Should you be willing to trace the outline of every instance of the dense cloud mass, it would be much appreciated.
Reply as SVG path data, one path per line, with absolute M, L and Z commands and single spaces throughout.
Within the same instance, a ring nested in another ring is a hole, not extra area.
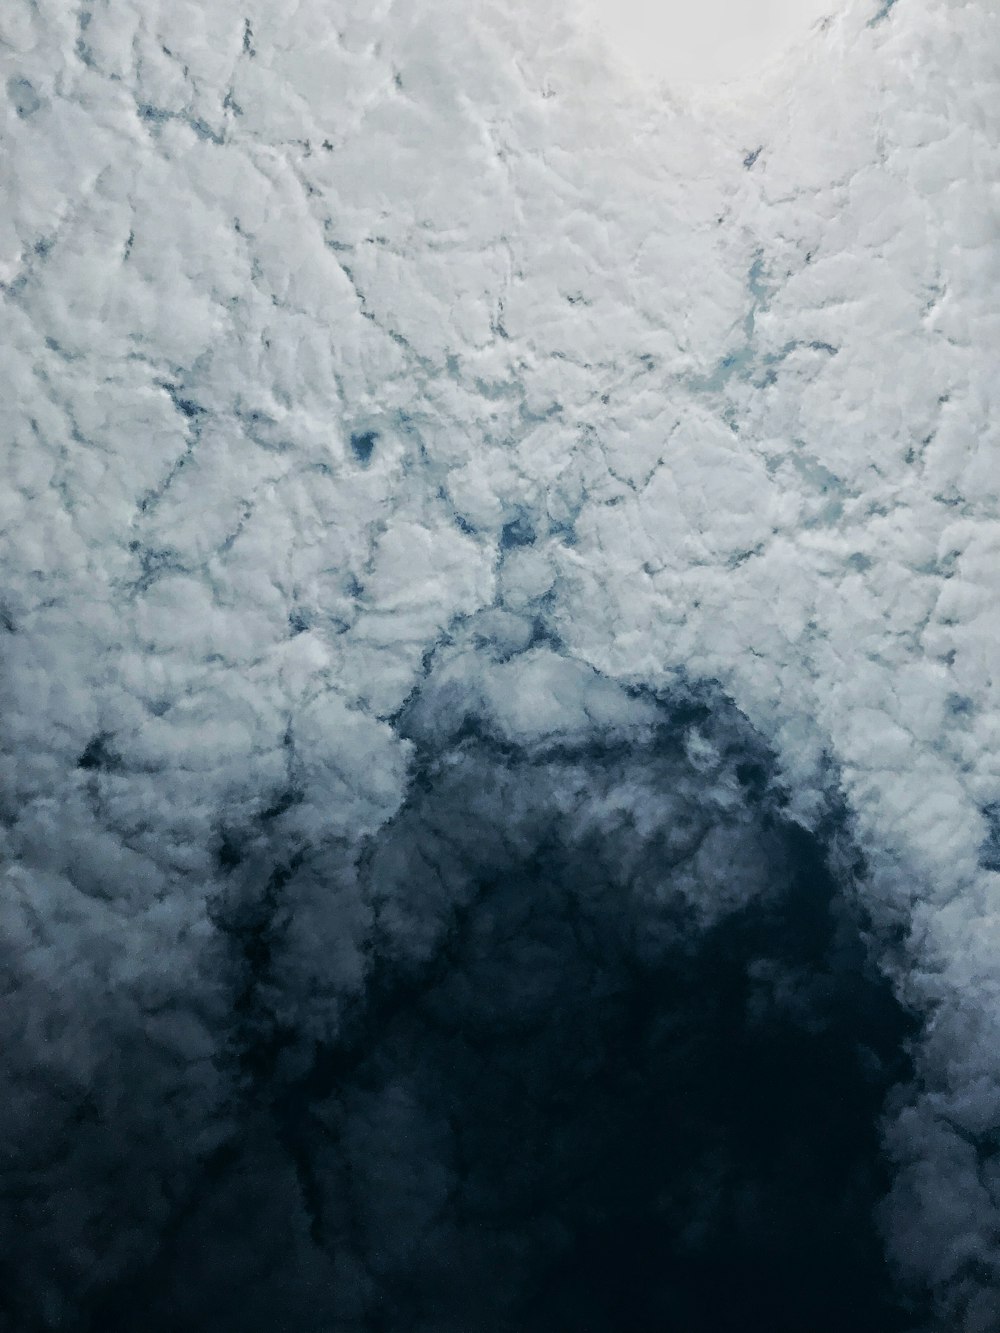
M 257 1330 L 812 1329 L 994 1333 L 1000 1326 L 1000 821 L 996 375 L 1000 21 L 991 0 L 852 0 L 754 93 L 686 102 L 631 86 L 560 4 L 443 0 L 276 0 L 253 14 L 229 2 L 6 0 L 0 9 L 2 405 L 0 809 L 3 830 L 0 1322 L 7 1333 L 188 1328 Z

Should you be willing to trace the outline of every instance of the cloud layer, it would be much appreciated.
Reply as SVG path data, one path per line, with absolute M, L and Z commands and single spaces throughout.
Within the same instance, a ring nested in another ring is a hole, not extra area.
M 659 907 L 619 919 L 606 898 L 628 903 L 627 864 L 702 804 L 712 832 L 670 872 L 686 924 L 650 965 L 683 955 L 693 978 L 733 915 L 732 974 L 750 978 L 768 928 L 782 947 L 765 982 L 769 1030 L 843 1022 L 878 1055 L 873 1083 L 837 1036 L 864 1127 L 849 1152 L 866 1164 L 889 1082 L 883 1140 L 893 1188 L 878 1216 L 892 1265 L 917 1300 L 932 1290 L 942 1329 L 993 1330 L 998 1286 L 997 771 L 995 378 L 998 19 L 986 0 L 855 3 L 753 101 L 697 110 L 624 87 L 554 3 L 523 12 L 483 2 L 458 26 L 444 2 L 275 4 L 252 16 L 231 5 L 8 3 L 0 16 L 4 135 L 0 283 L 3 305 L 2 674 L 4 1258 L 11 1333 L 126 1319 L 128 1292 L 145 1293 L 165 1327 L 225 1280 L 252 1295 L 263 1328 L 322 1302 L 349 1329 L 382 1306 L 445 1329 L 412 1280 L 438 1198 L 468 1281 L 485 1261 L 468 1235 L 446 1101 L 476 1121 L 484 1090 L 462 1082 L 430 1017 L 363 1027 L 381 986 L 417 985 L 468 896 L 473 937 L 441 984 L 440 1005 L 498 986 L 489 957 L 502 956 L 511 992 L 464 1010 L 470 1023 L 514 1023 L 521 990 L 552 1008 L 554 956 L 582 980 L 562 997 L 565 1024 L 620 1022 L 572 997 L 599 984 L 630 993 L 644 934 L 658 938 Z M 897 997 L 922 1025 L 906 1075 L 903 1018 L 869 977 L 889 1025 L 880 1037 L 854 1008 L 833 943 L 788 924 L 795 838 L 856 849 L 813 876 L 820 900 L 847 901 L 857 854 L 864 910 Z M 616 847 L 586 928 L 630 961 L 596 963 L 562 937 L 575 870 L 556 858 L 551 913 L 536 924 L 517 915 L 539 889 L 537 811 L 573 846 L 577 800 L 589 859 Z M 513 1253 L 529 1233 L 510 1227 L 503 1307 L 573 1285 Z M 660 708 L 708 688 L 706 748 L 675 718 L 682 758 L 659 754 Z M 309 1083 L 318 1048 L 345 1052 L 343 1106 Z M 579 1169 L 569 1146 L 531 1178 L 554 1198 Z M 417 1173 L 403 1227 L 368 1217 Z M 430 1071 L 421 1091 L 388 1072 L 421 1050 Z M 322 1238 L 381 1234 L 385 1270 L 366 1252 Z M 420 868 L 429 828 L 451 858 L 446 874 Z M 616 1217 L 610 1170 L 592 1181 L 596 1212 Z M 478 895 L 486 853 L 505 869 L 502 884 Z M 520 923 L 501 951 L 489 908 Z M 620 1087 L 609 1116 L 648 1114 Z M 552 1231 L 538 1254 L 586 1253 Z M 547 1071 L 553 1058 L 541 1035 L 524 1060 Z M 801 971 L 830 973 L 830 994 L 816 996 Z M 639 1057 L 673 1077 L 653 1037 Z M 763 765 L 765 801 L 738 774 Z M 581 1093 L 578 1133 L 594 1134 Z

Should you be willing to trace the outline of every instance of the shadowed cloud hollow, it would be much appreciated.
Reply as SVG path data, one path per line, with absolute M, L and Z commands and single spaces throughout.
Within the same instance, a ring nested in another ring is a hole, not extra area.
M 226 1091 L 216 1104 L 192 1098 L 163 1047 L 150 1049 L 121 1021 L 110 1037 L 118 1053 L 46 1159 L 36 1160 L 49 1204 L 7 1241 L 12 1327 L 128 1330 L 141 1308 L 144 1328 L 468 1330 L 748 1330 L 822 1330 L 898 1328 L 873 1214 L 888 1182 L 877 1122 L 887 1091 L 908 1072 L 902 1046 L 912 1027 L 871 965 L 856 893 L 857 859 L 835 823 L 817 837 L 786 820 L 767 749 L 716 690 L 689 691 L 672 701 L 631 694 L 543 647 L 509 658 L 465 649 L 435 673 L 398 722 L 416 749 L 401 811 L 361 845 L 308 849 L 281 833 L 282 813 L 271 810 L 221 835 L 210 913 L 220 935 L 216 979 L 228 992 L 206 1045 Z M 163 1096 L 187 1101 L 188 1132 L 215 1146 L 183 1163 L 144 1126 Z M 363 975 L 308 922 L 319 913 L 344 936 L 344 895 L 363 905 Z M 72 1250 L 96 1232 L 117 1255 L 116 1271 L 74 1270 Z M 175 1028 L 190 1026 L 190 995 L 166 1000 Z M 57 1278 L 45 1257 L 60 1239 L 70 1247 Z M 110 758 L 89 751 L 88 769 L 108 772 Z M 123 1180 L 131 1182 L 132 1209 L 122 1211 Z M 336 1026 L 318 1036 L 317 1009 Z

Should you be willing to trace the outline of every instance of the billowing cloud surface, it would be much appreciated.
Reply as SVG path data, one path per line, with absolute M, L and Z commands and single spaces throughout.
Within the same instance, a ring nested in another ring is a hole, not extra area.
M 689 105 L 626 86 L 557 5 L 417 0 L 275 0 L 253 13 L 230 2 L 7 0 L 0 9 L 4 139 L 0 217 L 3 861 L 0 1326 L 8 1333 L 199 1329 L 252 1331 L 683 1330 L 995 1330 L 1000 1327 L 1000 841 L 997 350 L 1000 21 L 993 0 L 859 0 L 815 33 L 799 59 L 738 105 Z
M 584 14 L 601 26 L 604 41 L 639 75 L 677 85 L 702 85 L 758 77 L 761 70 L 803 39 L 813 25 L 842 7 L 841 0 L 703 0 L 694 5 L 683 0 L 582 0 Z

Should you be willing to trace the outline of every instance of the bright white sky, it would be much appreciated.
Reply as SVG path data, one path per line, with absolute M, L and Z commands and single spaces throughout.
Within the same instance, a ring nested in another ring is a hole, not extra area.
M 661 76 L 674 83 L 712 84 L 749 76 L 789 45 L 802 38 L 818 19 L 843 7 L 843 0 L 587 0 L 588 7 L 597 16 L 612 45 L 648 75 Z

